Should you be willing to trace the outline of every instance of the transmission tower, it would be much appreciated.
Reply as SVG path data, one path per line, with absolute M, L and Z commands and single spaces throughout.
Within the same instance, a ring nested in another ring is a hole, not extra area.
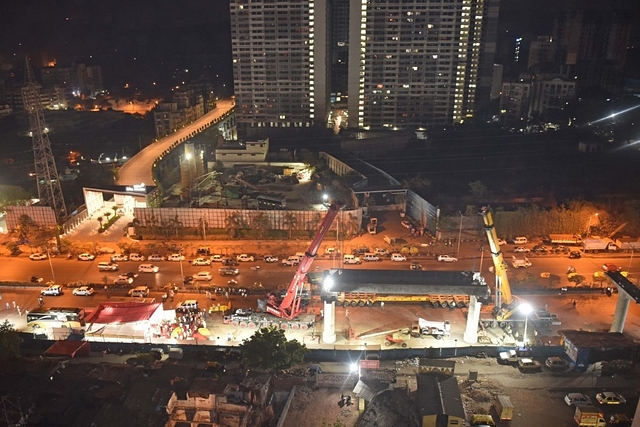
M 23 102 L 29 117 L 30 130 L 34 155 L 34 162 L 38 193 L 41 205 L 50 206 L 55 212 L 58 225 L 67 218 L 66 207 L 52 150 L 40 97 L 40 87 L 35 78 L 27 56 L 25 71 L 25 84 L 22 90 Z

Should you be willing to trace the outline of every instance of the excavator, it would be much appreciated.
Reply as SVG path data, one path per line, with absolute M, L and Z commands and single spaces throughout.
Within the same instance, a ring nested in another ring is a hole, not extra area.
M 491 254 L 494 265 L 496 277 L 496 291 L 497 289 L 496 303 L 494 309 L 494 314 L 497 321 L 502 322 L 508 319 L 518 310 L 519 302 L 512 294 L 507 273 L 507 265 L 504 260 L 498 240 L 494 222 L 491 212 L 488 207 L 483 207 L 480 213 L 483 219 L 484 226 L 490 247 Z
M 303 286 L 305 282 L 306 275 L 316 255 L 322 241 L 342 207 L 342 203 L 338 201 L 333 201 L 329 207 L 328 211 L 310 245 L 302 258 L 292 279 L 285 295 L 281 300 L 272 294 L 266 302 L 266 311 L 271 314 L 277 317 L 289 320 L 293 319 L 299 315 L 301 311 L 301 306 Z

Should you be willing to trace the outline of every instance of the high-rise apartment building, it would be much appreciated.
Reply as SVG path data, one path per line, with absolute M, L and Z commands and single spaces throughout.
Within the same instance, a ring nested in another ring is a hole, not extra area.
M 351 0 L 350 18 L 348 110 L 350 127 L 369 128 L 414 128 L 431 124 L 461 123 L 474 116 L 476 109 L 489 102 L 497 26 L 499 0 Z
M 327 0 L 230 0 L 234 80 L 238 131 L 241 136 L 274 133 L 269 130 L 280 128 L 310 128 L 317 124 L 326 125 L 329 97 L 328 13 Z

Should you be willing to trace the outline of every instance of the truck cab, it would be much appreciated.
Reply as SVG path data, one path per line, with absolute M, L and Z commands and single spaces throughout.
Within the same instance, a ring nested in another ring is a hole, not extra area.
M 487 414 L 473 414 L 470 419 L 470 425 L 473 427 L 495 427 L 496 425 L 495 421 L 494 421 L 492 416 Z

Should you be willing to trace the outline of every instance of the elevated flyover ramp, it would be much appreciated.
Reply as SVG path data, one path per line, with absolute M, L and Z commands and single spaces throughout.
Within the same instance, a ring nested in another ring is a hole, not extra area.
M 618 290 L 618 296 L 615 310 L 610 330 L 609 332 L 615 332 L 622 333 L 624 328 L 625 323 L 628 312 L 630 302 L 633 301 L 638 305 L 640 302 L 640 289 L 632 282 L 619 272 L 615 271 L 608 271 L 604 273 L 614 285 L 615 284 Z
M 198 133 L 209 127 L 218 123 L 226 118 L 232 111 L 235 104 L 234 100 L 221 100 L 217 102 L 217 107 L 192 123 L 178 130 L 172 134 L 164 137 L 148 146 L 134 156 L 119 169 L 117 184 L 121 186 L 129 186 L 143 184 L 147 186 L 155 186 L 156 184 L 153 179 L 152 170 L 155 162 L 184 142 Z

